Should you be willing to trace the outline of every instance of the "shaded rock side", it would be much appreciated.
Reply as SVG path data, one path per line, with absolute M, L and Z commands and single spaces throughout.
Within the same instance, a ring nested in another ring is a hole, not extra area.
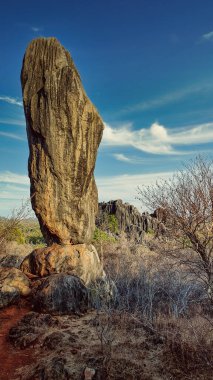
M 86 95 L 81 83 L 81 80 L 70 55 L 55 38 L 39 38 L 34 40 L 29 44 L 24 57 L 21 75 L 23 98 L 30 154 L 28 166 L 31 188 L 32 206 L 39 221 L 41 230 L 48 245 L 55 243 L 69 243 L 74 244 L 90 242 L 93 234 L 98 204 L 97 190 L 94 178 L 94 171 L 98 146 L 101 140 L 104 125 L 96 109 Z
M 41 279 L 41 283 L 36 290 L 33 299 L 33 303 L 35 310 L 41 311 L 45 311 L 49 313 L 58 314 L 66 314 L 86 312 L 89 306 L 89 302 L 88 291 L 87 289 L 79 278 L 71 275 L 61 273 L 59 274 L 51 275 L 45 278 Z
M 19 269 L 15 268 L 0 268 L 0 308 L 6 307 L 7 306 L 17 301 L 20 297 L 21 296 L 25 296 L 29 295 L 30 291 L 30 284 L 28 278 Z
M 118 227 L 119 233 L 125 233 L 127 238 L 134 241 L 139 244 L 142 242 L 145 231 L 146 233 L 150 230 L 156 230 L 158 222 L 156 218 L 152 217 L 147 213 L 141 214 L 136 207 L 127 203 L 123 203 L 122 200 L 111 200 L 113 201 L 99 203 L 99 211 L 96 220 L 96 225 L 101 228 L 104 227 L 105 221 L 107 215 L 115 215 L 118 223 Z
M 40 248 L 36 249 L 25 258 L 21 265 L 21 270 L 26 274 L 30 273 L 42 277 L 56 273 L 63 273 L 77 276 L 87 285 L 94 281 L 103 277 L 104 276 L 103 267 L 96 250 L 94 246 L 85 244 L 61 246 L 61 245 L 54 244 L 50 247 Z

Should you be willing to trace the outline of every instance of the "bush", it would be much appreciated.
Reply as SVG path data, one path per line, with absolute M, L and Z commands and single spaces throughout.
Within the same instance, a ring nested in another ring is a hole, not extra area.
M 26 232 L 26 242 L 33 245 L 41 245 L 45 244 L 45 241 L 39 227 L 33 227 L 35 228 L 31 228 L 27 231 Z
M 111 233 L 116 234 L 118 234 L 119 230 L 118 225 L 118 221 L 115 215 L 108 215 L 108 227 Z
M 97 243 L 104 242 L 115 242 L 115 238 L 112 236 L 111 236 L 106 232 L 97 227 L 96 227 L 94 232 L 93 239 L 94 242 L 99 242 Z
M 8 241 L 14 241 L 18 243 L 19 244 L 25 244 L 25 238 L 23 230 L 19 227 L 14 227 L 9 233 L 8 231 L 7 240 Z

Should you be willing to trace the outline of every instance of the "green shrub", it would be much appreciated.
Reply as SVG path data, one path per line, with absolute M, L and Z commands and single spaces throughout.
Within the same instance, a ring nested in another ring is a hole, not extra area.
M 116 234 L 119 232 L 118 223 L 118 221 L 115 215 L 108 215 L 108 226 L 111 233 Z
M 27 237 L 27 241 L 29 244 L 36 245 L 43 245 L 45 242 L 42 234 L 39 228 L 33 228 L 28 232 Z
M 111 236 L 106 232 L 96 227 L 94 233 L 93 237 L 93 241 L 98 242 L 115 242 L 116 240 L 115 238 Z
M 15 241 L 19 244 L 24 244 L 25 242 L 25 237 L 22 229 L 18 227 L 16 227 L 12 228 L 9 232 L 7 236 L 7 241 Z

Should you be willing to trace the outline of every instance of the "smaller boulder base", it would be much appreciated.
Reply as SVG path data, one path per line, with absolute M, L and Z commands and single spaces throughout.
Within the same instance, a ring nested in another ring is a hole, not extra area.
M 26 274 L 31 274 L 39 276 L 37 277 L 42 277 L 58 273 L 62 273 L 77 276 L 87 285 L 99 278 L 102 278 L 104 274 L 103 267 L 96 250 L 94 246 L 85 244 L 71 245 L 63 245 L 53 244 L 52 246 L 43 248 L 36 249 L 25 258 L 21 265 L 21 270 Z
M 57 315 L 77 313 L 83 313 L 87 311 L 89 304 L 88 290 L 79 278 L 71 275 L 61 273 L 59 274 L 51 275 L 46 278 L 41 279 L 41 283 L 40 284 L 35 291 L 33 299 L 33 304 L 36 311 L 46 312 Z
M 28 279 L 25 274 L 20 271 L 19 269 L 15 268 L 0 268 L 0 308 L 2 308 L 14 303 L 22 296 L 26 296 L 29 295 L 30 291 L 30 284 Z

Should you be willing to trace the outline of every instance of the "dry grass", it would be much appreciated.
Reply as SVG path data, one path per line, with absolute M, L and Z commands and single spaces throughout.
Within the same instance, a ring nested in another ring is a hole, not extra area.
M 158 376 L 163 379 L 171 378 L 178 379 L 212 379 L 213 361 L 213 327 L 212 312 L 206 296 L 204 286 L 189 269 L 184 260 L 192 253 L 185 250 L 181 251 L 176 251 L 175 255 L 163 255 L 176 245 L 171 240 L 166 242 L 149 238 L 140 246 L 134 246 L 123 239 L 115 244 L 105 246 L 103 258 L 107 272 L 115 282 L 118 289 L 117 302 L 114 306 L 122 315 L 120 326 L 123 334 L 129 333 L 134 337 L 136 325 L 148 334 L 147 340 L 151 343 L 151 352 L 156 348 L 157 361 L 161 360 L 162 366 L 158 363 Z M 132 365 L 129 357 L 129 365 L 123 346 L 120 350 L 123 361 L 123 378 L 134 378 L 133 374 L 126 375 L 125 370 L 132 372 Z M 107 373 L 115 377 L 115 357 L 111 355 L 108 359 Z M 137 346 L 137 340 L 133 340 L 131 350 Z M 128 324 L 124 323 L 124 314 Z M 113 313 L 110 309 L 105 313 Z M 141 379 L 146 378 L 141 374 Z M 105 304 L 103 310 L 107 309 Z
M 181 378 L 200 379 L 198 378 L 210 379 L 213 368 L 213 325 L 203 316 L 198 315 L 191 318 L 179 318 L 177 319 L 167 318 L 160 316 L 156 321 L 156 327 L 161 334 L 161 335 L 165 337 L 165 343 L 163 347 L 164 355 L 164 363 L 170 370 L 172 374 L 178 376 L 177 378 Z

